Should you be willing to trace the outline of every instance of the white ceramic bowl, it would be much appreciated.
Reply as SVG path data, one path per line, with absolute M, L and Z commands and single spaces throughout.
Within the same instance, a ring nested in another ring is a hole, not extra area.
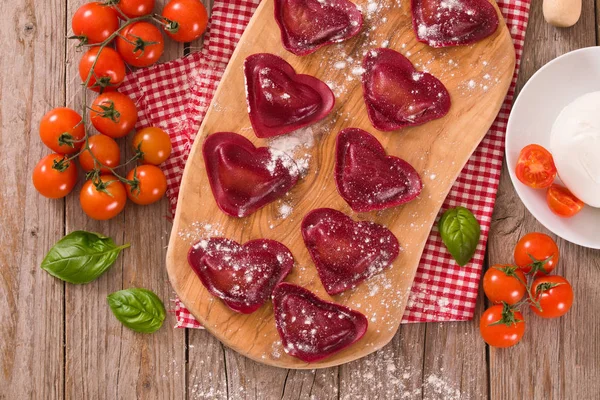
M 506 137 L 506 157 L 511 179 L 518 195 L 528 209 L 540 223 L 560 237 L 573 243 L 590 248 L 600 249 L 600 209 L 587 206 L 578 214 L 571 218 L 561 218 L 552 213 L 546 204 L 546 190 L 538 190 L 530 188 L 520 182 L 515 175 L 515 166 L 521 149 L 529 144 L 536 143 L 549 149 L 551 129 L 557 116 L 564 107 L 583 94 L 600 90 L 600 47 L 590 47 L 568 53 L 551 61 L 536 72 L 523 88 L 515 102 L 508 123 Z

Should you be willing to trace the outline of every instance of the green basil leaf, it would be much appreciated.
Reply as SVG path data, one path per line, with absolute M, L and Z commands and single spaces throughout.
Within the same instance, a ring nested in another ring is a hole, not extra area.
M 75 284 L 83 284 L 88 283 L 96 279 L 112 266 L 121 251 L 125 248 L 129 247 L 129 243 L 118 247 L 111 238 L 95 233 L 83 231 L 74 231 L 64 237 L 53 246 L 44 259 L 40 267 L 55 277 L 67 282 Z
M 133 288 L 115 292 L 107 296 L 108 303 L 115 317 L 128 328 L 140 333 L 150 333 L 154 332 L 160 328 L 166 316 L 165 308 L 161 300 L 151 291 L 145 289 Z
M 480 226 L 474 215 L 467 209 L 463 207 L 457 207 L 448 210 L 444 213 L 439 222 L 439 230 L 444 243 L 450 253 L 460 266 L 464 266 L 470 261 L 474 254 L 480 238 Z

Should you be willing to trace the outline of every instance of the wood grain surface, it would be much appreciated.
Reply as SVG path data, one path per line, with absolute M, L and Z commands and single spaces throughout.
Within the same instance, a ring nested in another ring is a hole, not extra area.
M 147 243 L 131 233 L 142 223 L 141 215 L 156 223 L 168 213 L 166 201 L 134 216 L 133 206 L 126 209 L 124 219 L 94 225 L 80 214 L 77 218 L 68 215 L 77 212 L 75 195 L 68 210 L 64 201 L 50 201 L 40 197 L 30 184 L 30 174 L 37 161 L 49 151 L 40 143 L 36 125 L 48 109 L 73 102 L 79 78 L 71 71 L 79 57 L 65 41 L 72 11 L 81 1 L 52 0 L 41 2 L 1 2 L 3 47 L 0 60 L 0 171 L 4 179 L 0 191 L 0 399 L 138 399 L 154 398 L 195 399 L 320 399 L 473 399 L 560 399 L 595 400 L 600 392 L 599 347 L 600 325 L 596 317 L 600 294 L 595 285 L 600 279 L 600 251 L 584 249 L 557 239 L 563 258 L 557 271 L 573 282 L 576 300 L 572 312 L 562 319 L 543 321 L 526 312 L 528 325 L 523 342 L 513 349 L 501 350 L 489 349 L 479 338 L 478 319 L 486 304 L 481 295 L 473 322 L 401 325 L 393 340 L 380 351 L 339 367 L 316 370 L 284 370 L 254 362 L 225 347 L 206 330 L 172 330 L 176 318 L 170 313 L 157 341 L 125 331 L 106 311 L 103 299 L 93 298 L 138 283 L 158 291 L 166 306 L 174 296 L 164 272 L 164 258 L 146 256 L 169 236 L 145 223 Z M 126 259 L 117 263 L 102 279 L 114 287 L 90 289 L 70 287 L 48 275 L 38 267 L 50 246 L 69 230 L 93 227 L 107 233 L 120 231 L 133 242 Z M 597 44 L 599 1 L 583 0 L 582 20 L 572 29 L 555 29 L 543 21 L 541 1 L 533 1 L 518 85 L 518 89 L 546 62 L 571 50 Z M 487 264 L 507 262 L 516 239 L 527 231 L 544 230 L 518 200 L 506 171 L 503 172 L 488 247 Z M 183 56 L 184 48 L 169 41 L 164 59 Z M 66 291 L 82 290 L 78 305 L 67 305 Z M 64 340 L 67 323 L 72 324 L 69 342 Z M 114 351 L 107 344 L 119 345 L 122 351 Z M 150 380 L 146 371 L 158 371 Z M 195 50 L 201 46 L 201 40 L 190 47 Z M 99 308 L 96 315 L 88 302 Z
M 440 207 L 456 177 L 493 122 L 508 89 L 514 69 L 514 50 L 509 32 L 503 21 L 495 34 L 473 46 L 447 49 L 433 49 L 416 41 L 413 30 L 409 2 L 381 1 L 377 11 L 369 12 L 367 0 L 357 2 L 365 11 L 365 25 L 362 32 L 353 40 L 323 49 L 309 56 L 297 57 L 282 48 L 279 29 L 273 18 L 273 0 L 266 0 L 261 3 L 233 55 L 192 148 L 183 177 L 167 258 L 167 266 L 171 283 L 185 305 L 204 326 L 227 346 L 254 360 L 279 367 L 308 369 L 328 367 L 351 361 L 378 350 L 391 340 L 398 328 L 425 242 Z M 223 131 L 240 133 L 258 146 L 268 145 L 268 141 L 257 138 L 252 131 L 247 111 L 243 70 L 244 60 L 250 55 L 261 52 L 275 54 L 289 62 L 298 73 L 314 75 L 334 88 L 344 87 L 336 96 L 336 107 L 328 118 L 306 129 L 308 140 L 314 140 L 314 146 L 307 150 L 310 163 L 307 173 L 284 199 L 273 203 L 245 218 L 229 217 L 219 210 L 211 191 L 202 154 L 202 145 L 207 135 Z M 368 331 L 359 342 L 324 360 L 310 364 L 285 354 L 275 326 L 271 302 L 249 315 L 234 312 L 207 291 L 186 261 L 188 250 L 193 242 L 213 236 L 223 236 L 241 243 L 260 238 L 275 239 L 288 246 L 297 263 L 286 281 L 299 284 L 321 297 L 363 312 L 369 320 Z M 354 289 L 332 298 L 326 294 L 301 237 L 300 224 L 307 212 L 322 207 L 329 207 L 344 212 L 356 219 L 373 221 L 388 227 L 398 239 L 403 250 L 390 268 Z M 353 71 L 360 66 L 363 54 L 388 41 L 390 48 L 401 52 L 442 81 L 450 93 L 452 106 L 447 116 L 420 126 L 391 133 L 376 132 L 368 119 L 362 93 L 360 76 Z M 390 154 L 404 159 L 416 168 L 424 182 L 424 190 L 417 199 L 405 205 L 378 212 L 355 214 L 337 192 L 333 176 L 336 134 L 346 127 L 357 127 L 373 133 Z M 278 209 L 285 203 L 294 211 L 283 217 Z M 210 227 L 207 232 L 197 233 L 199 224 Z M 334 67 L 340 61 L 346 65 L 342 70 Z

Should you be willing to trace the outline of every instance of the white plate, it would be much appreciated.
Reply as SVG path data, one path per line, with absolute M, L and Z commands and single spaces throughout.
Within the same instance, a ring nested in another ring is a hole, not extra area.
M 540 223 L 560 237 L 573 243 L 590 248 L 600 249 L 600 209 L 587 206 L 578 214 L 571 218 L 561 218 L 552 213 L 546 203 L 546 190 L 535 190 L 521 183 L 515 176 L 515 166 L 521 149 L 530 143 L 537 143 L 549 149 L 551 129 L 556 118 L 563 108 L 578 97 L 589 92 L 600 91 L 600 47 L 591 47 L 573 51 L 555 59 L 544 66 L 527 82 L 515 102 L 508 123 L 506 137 L 506 155 L 510 176 L 517 193 L 527 208 Z

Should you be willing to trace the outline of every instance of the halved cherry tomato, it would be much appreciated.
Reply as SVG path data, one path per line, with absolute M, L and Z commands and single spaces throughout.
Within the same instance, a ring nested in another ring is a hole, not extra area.
M 167 160 L 171 154 L 172 148 L 170 139 L 167 133 L 161 129 L 156 127 L 148 127 L 137 131 L 133 138 L 132 144 L 134 149 L 139 149 L 142 151 L 143 155 L 142 161 L 147 164 L 158 165 Z
M 483 278 L 483 289 L 488 299 L 495 304 L 506 303 L 510 305 L 514 305 L 520 301 L 527 291 L 526 284 L 527 280 L 522 270 L 515 266 L 507 265 L 492 265 L 486 272 Z
M 90 150 L 83 151 L 79 156 L 79 162 L 83 170 L 87 172 L 95 168 L 95 162 L 92 153 L 96 158 L 101 164 L 98 167 L 102 173 L 110 173 L 110 170 L 105 167 L 116 168 L 120 162 L 120 150 L 118 145 L 115 140 L 105 135 L 100 134 L 88 137 L 88 143 Z
M 101 43 L 105 40 L 119 28 L 119 22 L 117 13 L 112 7 L 105 5 L 100 2 L 90 2 L 82 5 L 74 14 L 72 20 L 72 29 L 75 36 L 79 38 L 82 42 L 89 44 Z
M 58 107 L 50 111 L 44 115 L 40 122 L 40 137 L 43 143 L 55 152 L 62 154 L 69 154 L 77 152 L 81 147 L 83 143 L 82 139 L 85 137 L 85 130 L 82 118 L 77 112 L 69 108 L 63 107 Z
M 141 205 L 149 205 L 161 199 L 165 194 L 167 187 L 167 181 L 165 176 L 161 169 L 153 165 L 142 165 L 133 170 L 130 171 L 127 176 L 127 180 L 134 180 L 134 173 L 138 183 L 137 188 L 127 184 L 127 195 L 132 202 Z
M 93 125 L 98 131 L 113 138 L 119 138 L 125 136 L 134 129 L 138 117 L 136 105 L 130 97 L 124 94 L 117 92 L 107 92 L 99 95 L 94 101 L 91 107 L 90 118 Z
M 100 175 L 101 188 L 97 188 L 91 180 L 86 181 L 83 186 L 80 193 L 80 202 L 82 210 L 92 219 L 101 220 L 107 220 L 112 218 L 119 214 L 125 206 L 127 198 L 125 186 L 113 175 Z
M 159 29 L 150 23 L 141 21 L 134 23 L 128 26 L 121 31 L 121 35 L 117 38 L 116 45 L 117 50 L 127 64 L 137 67 L 146 67 L 151 65 L 158 61 L 162 54 L 164 49 L 164 39 Z
M 549 236 L 542 233 L 535 232 L 527 234 L 520 239 L 514 249 L 514 261 L 525 273 L 529 273 L 534 267 L 536 275 L 547 274 L 551 272 L 557 266 L 559 259 L 559 250 L 553 239 Z
M 541 146 L 536 144 L 530 144 L 522 149 L 519 156 L 516 167 L 516 177 L 524 184 L 533 188 L 545 188 L 550 186 L 553 182 L 557 174 L 557 170 L 554 163 L 551 153 Z
M 126 72 L 125 65 L 120 55 L 112 48 L 106 47 L 98 54 L 101 47 L 97 46 L 89 49 L 82 57 L 79 64 L 79 72 L 82 82 L 86 82 L 96 58 L 98 58 L 89 82 L 87 86 L 94 91 L 99 92 L 114 91 L 123 82 Z
M 168 20 L 176 22 L 174 29 L 170 27 L 165 28 L 166 33 L 174 40 L 178 42 L 190 42 L 200 37 L 206 29 L 208 21 L 208 16 L 205 6 L 198 0 L 172 0 L 163 8 L 162 16 Z
M 552 212 L 559 216 L 568 218 L 574 216 L 582 210 L 585 204 L 569 191 L 567 188 L 557 184 L 552 184 L 548 190 L 546 198 L 549 207 Z
M 552 276 L 544 276 L 535 280 L 532 285 L 531 292 L 534 299 L 539 304 L 540 308 L 534 305 L 529 305 L 534 313 L 544 318 L 554 318 L 559 317 L 567 313 L 571 307 L 573 302 L 573 292 L 572 287 L 566 279 L 560 276 L 554 275 Z
M 118 0 L 114 7 L 118 7 L 121 11 L 125 15 L 130 18 L 134 18 L 145 15 L 149 14 L 154 10 L 155 0 Z
M 62 198 L 69 194 L 75 186 L 77 179 L 77 169 L 75 165 L 72 161 L 67 161 L 64 155 L 54 153 L 46 156 L 41 159 L 33 170 L 32 179 L 34 186 L 39 193 L 45 197 L 55 199 Z
M 494 347 L 503 348 L 514 346 L 522 339 L 525 329 L 525 322 L 521 313 L 512 309 L 509 305 L 494 305 L 485 311 L 480 320 L 480 333 L 485 342 Z

